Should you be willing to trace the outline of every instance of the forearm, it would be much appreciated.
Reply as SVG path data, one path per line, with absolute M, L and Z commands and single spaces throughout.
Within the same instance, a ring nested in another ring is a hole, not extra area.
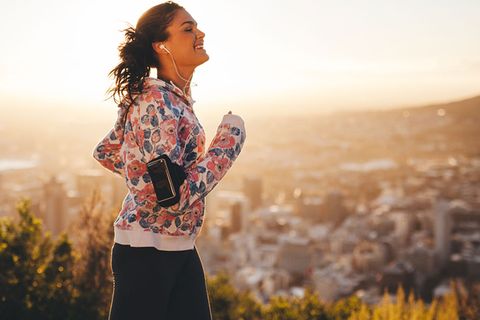
M 229 170 L 240 153 L 244 143 L 246 136 L 244 125 L 240 118 L 235 116 L 227 116 L 217 128 L 217 132 L 205 154 L 199 157 L 196 163 L 186 169 L 186 178 L 184 182 L 180 187 L 180 199 L 178 203 L 168 208 L 168 210 L 178 213 L 183 213 L 196 201 L 204 197 L 216 186 Z

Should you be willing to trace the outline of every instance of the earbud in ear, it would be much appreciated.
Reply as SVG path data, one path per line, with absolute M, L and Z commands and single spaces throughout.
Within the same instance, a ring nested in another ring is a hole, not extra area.
M 169 51 L 163 43 L 159 46 L 159 48 L 164 50 L 168 52 L 169 52 Z

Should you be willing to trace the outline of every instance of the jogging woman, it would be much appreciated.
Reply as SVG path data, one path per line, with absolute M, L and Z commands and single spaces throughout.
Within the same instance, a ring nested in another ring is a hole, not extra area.
M 203 47 L 205 34 L 199 29 L 197 23 L 183 7 L 171 1 L 151 7 L 140 17 L 135 27 L 125 29 L 125 40 L 119 47 L 120 63 L 109 73 L 115 78 L 115 84 L 110 91 L 118 106 L 118 117 L 113 127 L 94 149 L 93 156 L 100 164 L 125 180 L 128 192 L 123 201 L 121 209 L 113 225 L 115 234 L 112 249 L 111 264 L 114 282 L 109 320 L 129 319 L 212 320 L 204 272 L 195 242 L 204 223 L 205 196 L 217 185 L 231 167 L 242 149 L 246 136 L 245 126 L 241 117 L 230 112 L 224 115 L 208 148 L 205 148 L 205 133 L 194 112 L 190 84 L 195 68 L 210 59 Z M 155 178 L 149 174 L 147 163 L 165 154 L 171 162 L 183 170 L 185 178 L 178 187 L 178 198 L 175 203 L 166 205 L 159 199 L 154 186 Z M 157 77 L 150 77 L 151 68 L 156 69 Z

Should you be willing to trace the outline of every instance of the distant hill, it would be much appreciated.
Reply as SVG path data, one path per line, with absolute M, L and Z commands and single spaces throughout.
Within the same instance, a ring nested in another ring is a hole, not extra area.
M 372 110 L 348 112 L 340 112 L 332 116 L 331 122 L 325 125 L 343 128 L 351 141 L 356 138 L 368 141 L 373 145 L 384 139 L 399 142 L 407 140 L 414 141 L 419 145 L 427 145 L 446 154 L 460 154 L 472 156 L 480 156 L 480 107 L 480 96 L 475 96 L 467 99 L 443 103 L 412 107 L 384 110 Z
M 442 103 L 438 103 L 426 105 L 422 105 L 406 107 L 401 107 L 389 109 L 355 110 L 339 110 L 331 115 L 370 115 L 368 116 L 377 115 L 385 115 L 390 114 L 394 115 L 403 114 L 407 112 L 411 114 L 418 114 L 437 113 L 438 109 L 443 109 L 452 116 L 457 116 L 466 117 L 471 116 L 476 118 L 480 117 L 480 95 L 469 98 Z
M 439 104 L 434 104 L 425 106 L 405 108 L 390 110 L 391 111 L 396 111 L 400 110 L 402 111 L 417 112 L 426 111 L 428 112 L 432 111 L 437 112 L 438 109 L 444 109 L 448 115 L 449 114 L 453 116 L 468 117 L 473 117 L 477 118 L 480 117 L 480 95 L 462 100 Z

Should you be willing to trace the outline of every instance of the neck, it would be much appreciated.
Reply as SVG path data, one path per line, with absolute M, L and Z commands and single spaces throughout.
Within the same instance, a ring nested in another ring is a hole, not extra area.
M 190 95 L 190 92 L 191 77 L 194 71 L 194 68 L 183 67 L 179 66 L 177 67 L 181 77 L 177 73 L 173 66 L 170 68 L 165 68 L 161 70 L 157 69 L 157 77 L 168 82 L 172 81 L 175 85 L 181 89 L 189 95 Z M 183 80 L 182 78 L 190 80 L 187 85 L 187 81 Z M 185 86 L 185 91 L 184 89 Z

